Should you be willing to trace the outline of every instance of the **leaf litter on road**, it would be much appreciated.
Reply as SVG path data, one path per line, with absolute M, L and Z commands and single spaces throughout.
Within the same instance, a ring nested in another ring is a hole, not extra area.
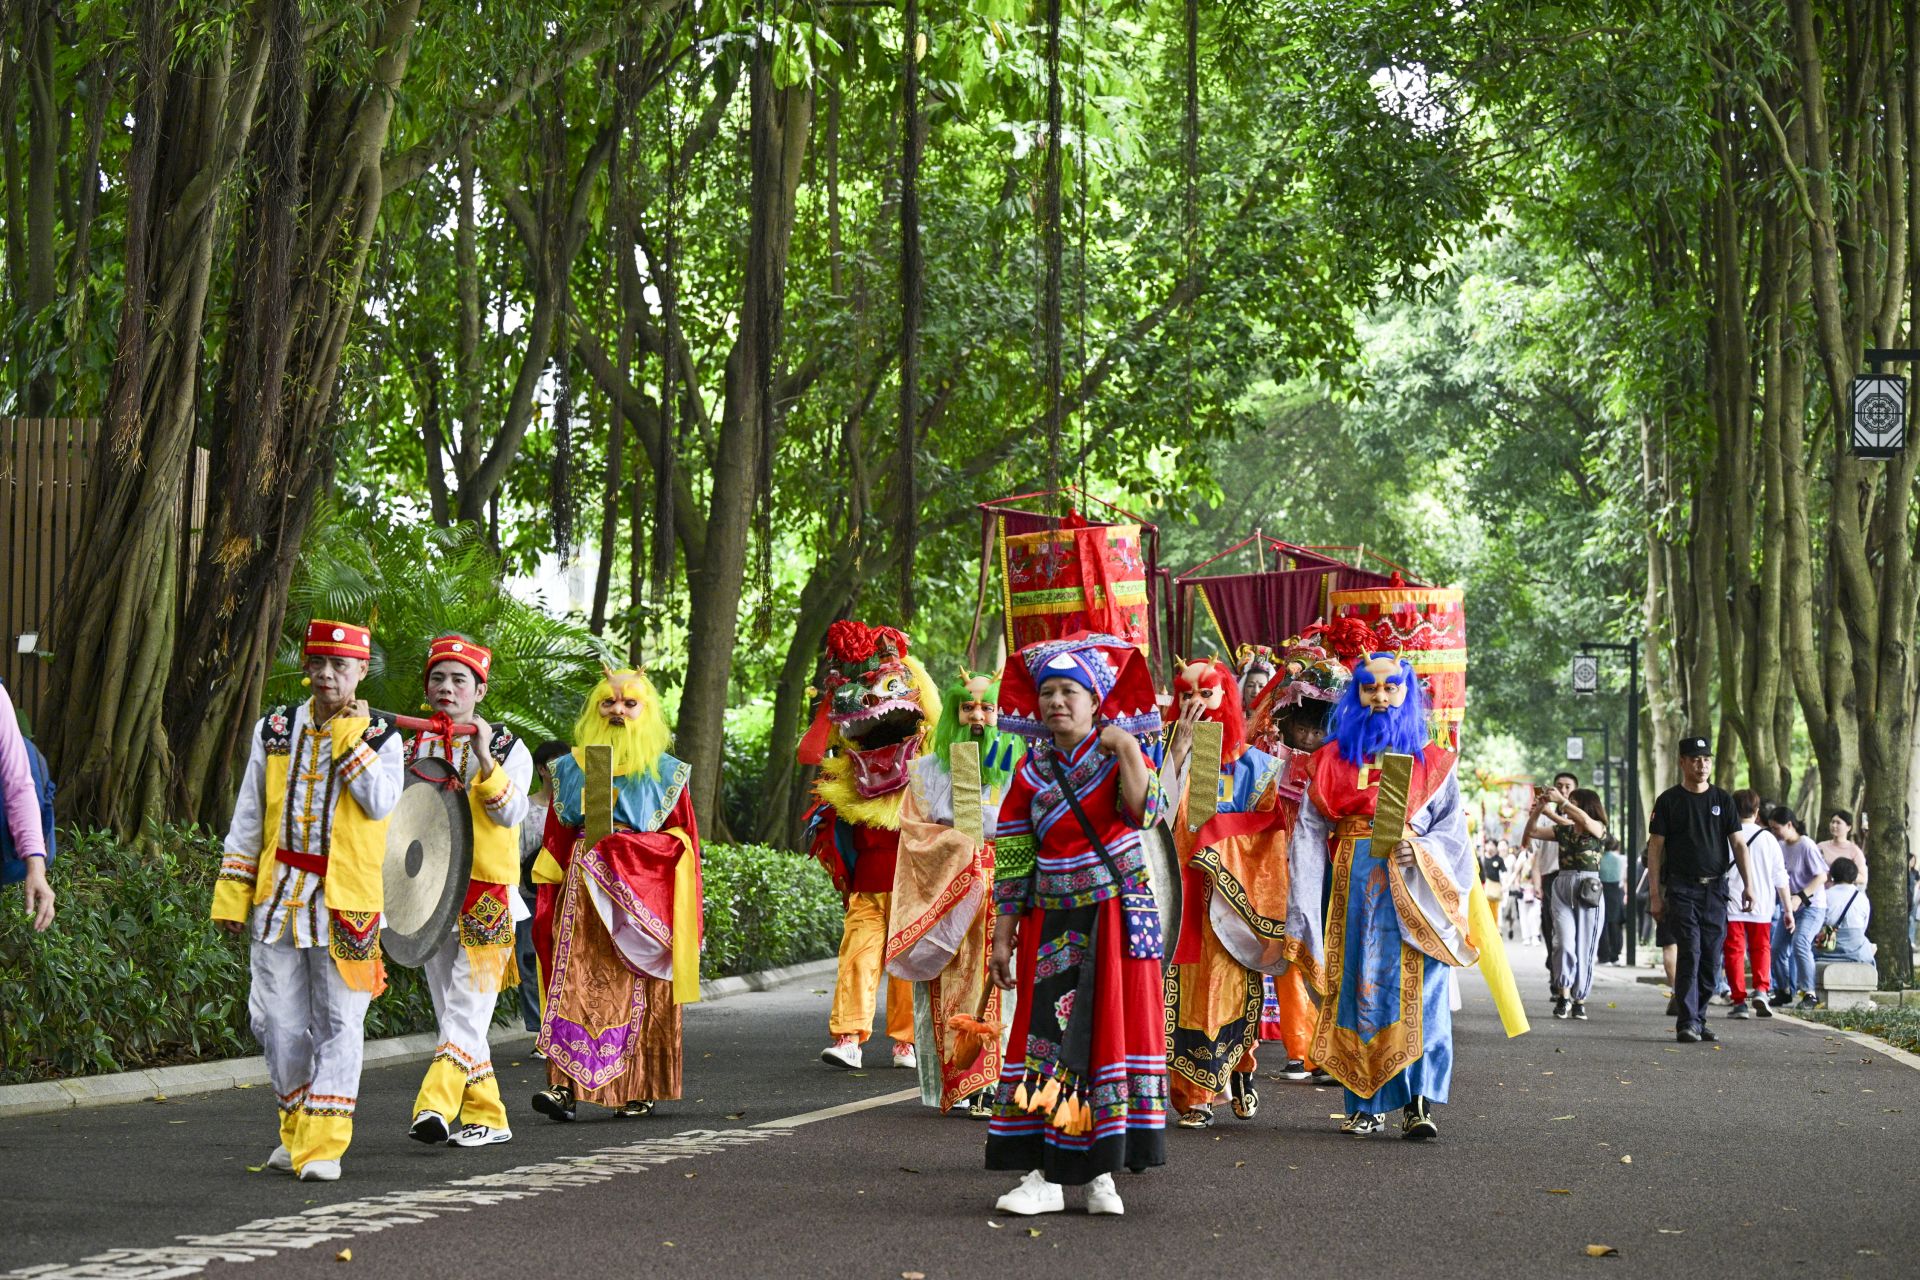
M 1619 1250 L 1611 1245 L 1598 1244 L 1590 1244 L 1585 1247 L 1585 1254 L 1590 1258 L 1619 1257 Z

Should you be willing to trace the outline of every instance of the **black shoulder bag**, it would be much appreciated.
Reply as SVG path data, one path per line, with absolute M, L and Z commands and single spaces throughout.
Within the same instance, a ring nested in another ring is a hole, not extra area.
M 1149 889 L 1135 885 L 1123 874 L 1084 811 L 1055 753 L 1048 748 L 1047 757 L 1052 774 L 1083 831 L 1120 890 L 1121 904 L 1127 932 L 1126 946 L 1129 956 L 1140 959 L 1160 959 L 1165 957 L 1160 917 L 1156 901 Z

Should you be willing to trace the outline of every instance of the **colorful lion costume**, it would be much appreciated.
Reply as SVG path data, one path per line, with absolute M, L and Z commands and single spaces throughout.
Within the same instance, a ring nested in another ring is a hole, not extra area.
M 895 628 L 842 619 L 827 634 L 827 677 L 815 719 L 799 750 L 799 762 L 820 767 L 814 788 L 816 802 L 805 817 L 809 851 L 824 865 L 847 901 L 830 1027 L 834 1041 L 822 1054 L 823 1062 L 850 1067 L 861 1066 L 861 1045 L 871 1036 L 887 934 L 887 926 L 912 762 L 925 748 L 942 707 L 939 691 L 921 663 L 910 655 L 908 637 Z M 894 1040 L 894 1065 L 915 1066 L 912 1002 L 907 982 L 890 980 L 886 1011 L 888 1035 Z

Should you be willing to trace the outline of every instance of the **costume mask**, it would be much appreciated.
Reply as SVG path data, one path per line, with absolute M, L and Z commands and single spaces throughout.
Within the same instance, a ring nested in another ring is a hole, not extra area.
M 922 666 L 908 654 L 909 639 L 897 629 L 842 619 L 828 631 L 826 688 L 813 727 L 801 745 L 800 758 L 803 763 L 820 763 L 828 746 L 838 747 L 851 763 L 853 782 L 860 795 L 870 799 L 897 791 L 906 784 L 910 762 L 920 749 L 929 711 L 938 714 L 939 698 Z
M 1201 718 L 1223 724 L 1223 759 L 1235 758 L 1246 742 L 1246 729 L 1240 693 L 1232 672 L 1222 661 L 1188 663 L 1180 671 L 1175 680 L 1176 703 L 1181 712 L 1197 702 L 1202 708 Z
M 986 676 L 970 676 L 960 688 L 965 697 L 958 702 L 956 712 L 959 723 L 974 739 L 983 739 L 998 724 L 996 681 Z
M 1381 714 L 1401 707 L 1414 680 L 1411 670 L 1398 658 L 1382 654 L 1374 654 L 1356 669 L 1354 682 L 1358 687 L 1361 702 L 1373 713 Z
M 613 749 L 613 775 L 620 778 L 635 773 L 657 777 L 661 757 L 671 741 L 657 692 L 643 672 L 637 670 L 603 671 L 603 676 L 589 692 L 574 723 L 573 740 L 576 759 L 584 766 L 586 745 L 607 744 Z
M 1411 664 L 1391 654 L 1375 652 L 1360 665 L 1333 710 L 1329 724 L 1329 736 L 1345 761 L 1355 765 L 1368 763 L 1384 752 L 1420 755 L 1429 741 L 1428 706 Z

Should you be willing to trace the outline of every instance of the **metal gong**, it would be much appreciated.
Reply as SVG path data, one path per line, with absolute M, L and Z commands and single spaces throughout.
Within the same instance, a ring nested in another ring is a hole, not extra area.
M 1177 853 L 1171 834 L 1163 824 L 1157 824 L 1142 833 L 1141 848 L 1150 886 L 1160 915 L 1165 959 L 1170 963 L 1178 942 L 1182 908 L 1182 884 Z
M 470 809 L 464 787 L 445 785 L 460 778 L 446 761 L 427 756 L 412 763 L 402 794 L 390 818 L 383 870 L 384 900 L 383 948 L 388 959 L 404 967 L 420 968 L 449 938 L 469 884 L 473 853 Z

